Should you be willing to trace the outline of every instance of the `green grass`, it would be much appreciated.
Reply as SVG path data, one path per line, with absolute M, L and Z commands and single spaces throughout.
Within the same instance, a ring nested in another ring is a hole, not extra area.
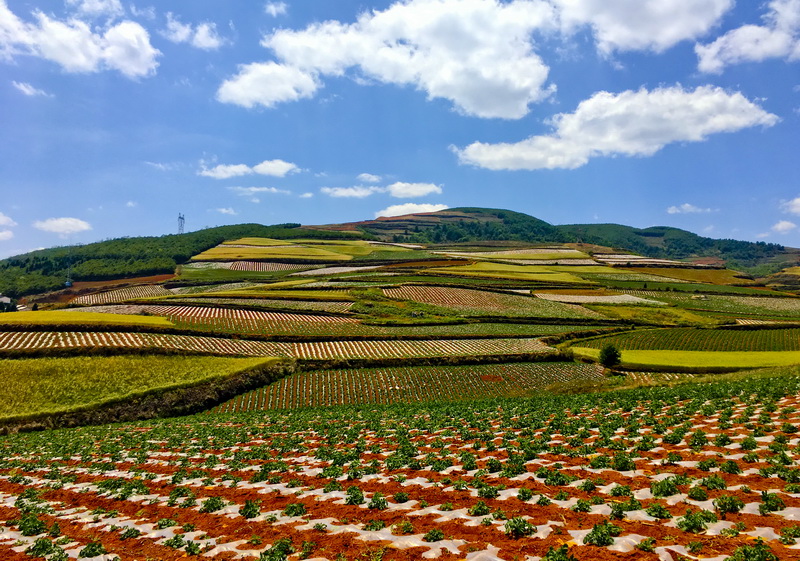
M 723 368 L 738 369 L 787 366 L 800 364 L 800 351 L 736 351 L 722 352 L 663 350 L 622 350 L 622 368 L 657 368 L 661 369 L 678 368 L 698 369 L 709 368 Z M 571 348 L 577 356 L 586 357 L 596 360 L 599 356 L 600 348 L 576 347 Z
M 0 395 L 0 420 L 12 417 L 64 412 L 93 407 L 161 389 L 190 385 L 211 379 L 224 377 L 274 360 L 261 358 L 249 359 L 209 357 L 163 356 L 118 356 L 114 357 L 83 357 L 0 360 L 0 370 L 3 376 L 4 391 Z
M 71 311 L 46 311 L 24 312 L 0 313 L 0 325 L 87 325 L 98 326 L 127 325 L 153 327 L 172 327 L 175 325 L 164 317 L 85 312 Z

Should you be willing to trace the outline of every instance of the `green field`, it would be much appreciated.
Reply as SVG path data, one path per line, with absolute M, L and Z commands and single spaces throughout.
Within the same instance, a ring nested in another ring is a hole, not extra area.
M 346 261 L 352 259 L 352 256 L 326 249 L 295 245 L 288 246 L 263 246 L 241 247 L 230 247 L 222 245 L 212 248 L 192 257 L 196 261 L 219 261 L 267 259 L 280 260 L 287 260 L 336 261 Z
M 477 277 L 491 279 L 495 278 L 525 281 L 532 281 L 550 283 L 579 283 L 586 284 L 586 281 L 575 275 L 565 271 L 556 271 L 554 267 L 534 265 L 518 265 L 488 262 L 477 262 L 469 265 L 437 268 L 429 269 L 432 273 L 470 277 Z M 573 268 L 569 266 L 568 270 Z
M 623 350 L 669 350 L 692 351 L 746 351 L 750 352 L 773 351 L 800 351 L 800 328 L 748 330 L 735 329 L 706 329 L 678 328 L 676 329 L 638 329 L 634 331 L 582 342 L 581 346 L 599 348 L 607 344 L 612 344 Z
M 599 369 L 594 365 L 560 362 L 523 363 L 457 366 L 434 366 L 316 371 L 297 373 L 268 386 L 239 396 L 215 408 L 212 412 L 238 412 L 265 409 L 289 409 L 338 405 L 379 404 L 446 401 L 525 396 L 544 390 L 548 385 L 603 380 Z
M 209 380 L 228 376 L 236 372 L 269 363 L 273 359 L 257 358 L 244 359 L 236 358 L 170 356 L 117 356 L 113 357 L 83 357 L 0 360 L 0 370 L 3 374 L 4 390 L 0 396 L 0 421 L 10 418 L 73 411 L 77 409 L 90 408 L 163 389 L 186 386 Z

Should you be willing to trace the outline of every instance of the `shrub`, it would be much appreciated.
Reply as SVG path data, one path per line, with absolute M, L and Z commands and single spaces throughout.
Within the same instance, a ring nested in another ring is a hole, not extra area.
M 244 518 L 249 519 L 257 517 L 260 513 L 259 502 L 250 500 L 246 500 L 244 505 L 240 508 L 239 512 Z
M 386 499 L 381 492 L 376 492 L 371 499 L 368 504 L 368 508 L 371 509 L 384 510 L 389 507 Z
M 667 519 L 672 518 L 672 514 L 661 504 L 655 503 L 646 509 L 645 512 L 650 516 L 654 517 L 658 519 Z
M 731 495 L 724 495 L 714 499 L 713 504 L 717 511 L 724 517 L 726 514 L 739 512 L 744 506 L 744 502 L 740 499 Z
M 569 554 L 569 548 L 565 543 L 557 549 L 550 547 L 545 555 L 542 559 L 542 561 L 577 561 L 577 558 Z
M 696 512 L 689 509 L 684 516 L 678 519 L 676 524 L 678 528 L 684 531 L 692 533 L 699 533 L 705 530 L 708 524 L 717 521 L 717 517 L 711 512 L 703 510 Z
M 365 500 L 362 490 L 356 486 L 352 486 L 347 489 L 346 494 L 346 500 L 345 504 L 350 505 L 356 505 L 363 504 Z
M 283 513 L 285 516 L 292 517 L 302 516 L 306 514 L 307 511 L 305 505 L 301 503 L 290 503 L 284 508 Z
M 490 514 L 491 510 L 487 504 L 483 501 L 478 501 L 477 503 L 468 509 L 468 514 L 471 516 L 484 516 Z
M 81 558 L 89 558 L 98 556 L 108 553 L 100 542 L 91 542 L 79 552 L 78 557 Z
M 621 353 L 615 345 L 608 343 L 601 348 L 599 355 L 599 360 L 600 364 L 607 368 L 613 368 L 621 363 Z
M 203 501 L 200 511 L 202 513 L 209 513 L 218 511 L 225 507 L 225 503 L 223 499 L 219 497 L 213 496 Z
M 436 529 L 432 529 L 423 536 L 423 541 L 430 542 L 436 542 L 444 539 L 444 534 L 442 530 Z
M 533 496 L 533 492 L 529 489 L 525 488 L 521 488 L 517 494 L 517 498 L 522 501 L 526 501 L 530 500 Z
M 755 545 L 750 546 L 748 545 L 742 546 L 736 549 L 733 554 L 725 561 L 779 561 L 779 557 L 759 538 Z
M 762 502 L 759 506 L 759 512 L 763 515 L 768 514 L 768 513 L 781 510 L 785 508 L 785 502 L 775 493 L 769 493 L 764 490 L 761 494 L 761 498 Z

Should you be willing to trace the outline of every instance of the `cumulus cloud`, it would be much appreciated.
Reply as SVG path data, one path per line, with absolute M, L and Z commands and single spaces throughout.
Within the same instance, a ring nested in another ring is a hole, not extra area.
M 172 13 L 168 11 L 166 28 L 161 32 L 164 37 L 175 43 L 187 43 L 197 48 L 205 50 L 216 50 L 224 44 L 224 40 L 217 34 L 215 23 L 207 22 L 201 23 L 194 27 L 190 24 L 184 24 Z
M 543 1 L 519 1 L 500 3 L 495 0 L 409 0 L 395 3 L 384 10 L 363 12 L 354 23 L 331 21 L 313 24 L 302 30 L 279 29 L 263 38 L 262 45 L 272 50 L 278 61 L 242 65 L 237 75 L 223 83 L 218 92 L 218 100 L 248 107 L 259 105 L 271 107 L 278 103 L 310 97 L 321 87 L 323 76 L 339 77 L 352 72 L 356 79 L 417 88 L 431 99 L 448 99 L 460 113 L 482 117 L 519 118 L 527 114 L 529 104 L 547 98 L 553 90 L 547 84 L 548 68 L 534 51 L 531 35 L 537 29 L 556 30 L 554 7 Z
M 13 227 L 17 225 L 17 223 L 10 217 L 1 212 L 0 213 L 0 226 L 5 227 Z
M 667 214 L 680 214 L 703 213 L 708 213 L 712 212 L 712 208 L 701 208 L 688 203 L 684 203 L 677 206 L 671 206 L 667 208 Z
M 209 169 L 205 167 L 205 163 L 201 163 L 202 169 L 198 173 L 199 175 L 216 179 L 224 179 L 255 174 L 266 175 L 276 177 L 283 177 L 289 174 L 299 172 L 300 168 L 292 163 L 277 159 L 275 160 L 266 160 L 256 165 L 251 167 L 245 164 L 237 164 L 229 165 L 221 164 Z
M 365 183 L 377 183 L 381 181 L 381 176 L 376 175 L 368 173 L 362 173 L 357 176 L 358 180 Z
M 387 187 L 386 190 L 391 196 L 398 198 L 410 198 L 419 197 L 431 194 L 441 194 L 443 189 L 439 186 L 431 183 L 417 183 L 395 182 Z
M 51 97 L 51 94 L 49 94 L 43 90 L 37 88 L 28 83 L 12 81 L 12 85 L 18 90 L 27 96 L 35 97 L 36 96 Z
M 781 220 L 771 227 L 772 231 L 780 234 L 784 234 L 788 233 L 798 227 L 795 223 L 785 220 Z
M 314 195 L 314 194 L 310 192 L 306 192 L 299 195 L 299 198 L 306 199 L 312 198 Z
M 267 2 L 264 9 L 266 14 L 275 17 L 286 14 L 288 8 L 286 2 Z
M 699 58 L 698 69 L 703 72 L 712 73 L 721 73 L 726 66 L 744 62 L 756 62 L 771 58 L 784 58 L 788 60 L 800 60 L 800 0 L 772 0 L 768 5 L 768 11 L 763 17 L 763 25 L 745 25 L 729 31 L 709 44 L 695 46 L 695 51 Z
M 592 157 L 613 156 L 650 156 L 672 142 L 701 142 L 712 134 L 735 131 L 754 126 L 771 126 L 778 122 L 778 117 L 765 111 L 738 92 L 729 93 L 719 87 L 703 86 L 691 91 L 676 86 L 649 90 L 627 91 L 618 94 L 599 92 L 580 103 L 575 112 L 558 114 L 549 121 L 555 131 L 548 135 L 533 136 L 520 142 L 493 144 L 476 142 L 462 149 L 453 148 L 462 163 L 495 170 L 573 169 L 585 165 Z
M 34 12 L 35 22 L 24 22 L 10 10 L 4 0 L 0 0 L 0 57 L 10 59 L 19 54 L 35 56 L 54 62 L 67 72 L 78 73 L 98 72 L 107 69 L 116 70 L 130 78 L 139 78 L 154 74 L 158 65 L 157 58 L 162 54 L 151 45 L 148 32 L 139 24 L 127 19 L 105 29 L 93 29 L 84 21 L 74 18 L 63 21 L 55 19 L 40 11 Z
M 793 214 L 800 215 L 800 197 L 797 197 L 791 200 L 786 201 L 781 204 L 781 208 L 786 212 Z M 2 225 L 2 222 L 0 222 L 0 225 Z
M 33 227 L 43 231 L 59 234 L 62 237 L 66 237 L 72 234 L 78 233 L 92 229 L 91 225 L 87 222 L 78 218 L 66 217 L 50 218 L 43 220 L 33 222 Z
M 449 206 L 442 204 L 432 204 L 406 203 L 405 204 L 393 205 L 386 208 L 375 213 L 375 218 L 382 217 L 390 217 L 406 215 L 407 214 L 433 212 L 447 209 Z
M 240 65 L 238 74 L 221 85 L 217 92 L 217 99 L 222 102 L 234 104 L 249 108 L 260 106 L 269 108 L 279 103 L 299 100 L 312 97 L 321 85 L 314 74 L 293 67 L 271 62 Z
M 215 209 L 218 213 L 226 215 L 230 215 L 234 216 L 238 214 L 234 209 L 230 207 L 225 207 L 227 208 L 219 208 Z
M 734 4 L 732 0 L 553 0 L 559 10 L 563 27 L 567 31 L 582 26 L 588 26 L 592 31 L 600 51 L 604 53 L 615 51 L 647 50 L 661 52 L 684 40 L 696 39 L 707 33 Z
M 354 186 L 352 187 L 323 187 L 319 190 L 324 194 L 337 198 L 364 198 L 376 193 L 380 192 L 384 189 L 378 187 L 366 186 Z
M 3 230 L 0 230 L 0 241 L 6 241 L 11 239 L 15 236 L 14 235 L 13 231 L 7 229 Z

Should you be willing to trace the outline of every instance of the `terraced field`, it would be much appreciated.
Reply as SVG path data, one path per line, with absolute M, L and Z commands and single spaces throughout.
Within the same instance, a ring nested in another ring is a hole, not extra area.
M 626 293 L 644 298 L 660 300 L 665 302 L 692 309 L 747 316 L 762 316 L 800 319 L 800 298 L 760 297 L 706 294 L 704 295 L 676 293 L 667 293 L 659 291 L 635 290 Z
M 128 300 L 144 298 L 151 298 L 171 295 L 171 292 L 159 285 L 146 285 L 134 287 L 125 288 L 80 296 L 73 299 L 73 303 L 83 305 L 99 305 L 125 301 Z
M 448 287 L 407 285 L 382 290 L 388 298 L 410 300 L 453 309 L 468 315 L 501 315 L 514 316 L 570 318 L 602 317 L 601 315 L 582 308 L 536 298 L 510 294 Z
M 588 341 L 580 342 L 581 346 L 600 348 L 607 344 L 612 344 L 623 350 L 643 350 L 648 349 L 661 350 L 702 351 L 714 352 L 719 351 L 800 351 L 800 328 L 751 330 L 676 328 L 672 329 L 642 329 Z
M 224 413 L 271 409 L 291 409 L 340 405 L 401 403 L 466 400 L 529 395 L 552 384 L 576 381 L 597 381 L 602 379 L 601 369 L 592 364 L 552 362 L 502 364 L 334 370 L 302 372 L 268 386 L 239 396 L 215 408 L 213 412 Z

